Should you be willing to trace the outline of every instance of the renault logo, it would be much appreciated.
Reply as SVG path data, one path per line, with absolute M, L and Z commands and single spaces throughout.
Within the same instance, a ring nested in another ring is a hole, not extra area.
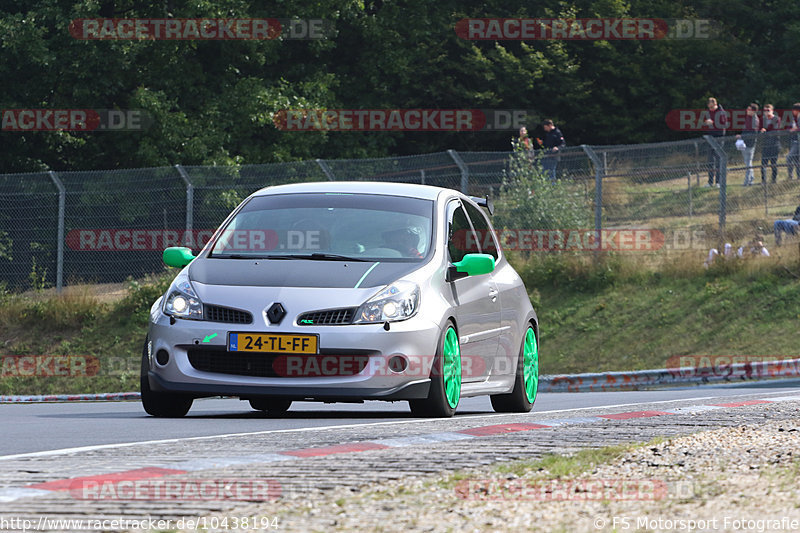
M 267 310 L 266 315 L 271 324 L 279 324 L 286 315 L 286 311 L 281 303 L 276 302 L 271 305 Z

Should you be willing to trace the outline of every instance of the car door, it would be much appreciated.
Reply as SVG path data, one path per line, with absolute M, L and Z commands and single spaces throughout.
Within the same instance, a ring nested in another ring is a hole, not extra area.
M 527 294 L 520 290 L 520 278 L 504 257 L 498 244 L 496 235 L 486 214 L 479 208 L 468 202 L 463 202 L 477 236 L 477 242 L 482 253 L 489 254 L 495 258 L 495 269 L 490 275 L 492 288 L 497 291 L 500 310 L 500 320 L 497 338 L 497 351 L 493 361 L 492 374 L 501 378 L 506 378 L 514 375 L 519 351 L 518 340 L 516 336 L 519 329 L 519 320 L 518 311 L 521 307 L 520 298 L 527 298 Z
M 462 356 L 462 380 L 466 382 L 485 381 L 491 372 L 498 349 L 501 309 L 497 288 L 490 273 L 457 279 L 449 283 L 453 300 L 456 304 L 456 317 Z M 460 261 L 466 254 L 480 252 L 475 247 L 478 237 L 474 231 L 464 207 L 460 201 L 454 200 L 448 206 L 448 255 L 451 263 Z

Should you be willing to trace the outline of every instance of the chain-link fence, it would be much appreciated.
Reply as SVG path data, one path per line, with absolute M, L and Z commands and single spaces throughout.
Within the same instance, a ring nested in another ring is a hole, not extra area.
M 212 232 L 238 203 L 251 193 L 263 187 L 282 183 L 339 180 L 363 180 L 417 183 L 457 189 L 476 196 L 498 196 L 503 180 L 509 177 L 511 152 L 458 152 L 451 150 L 433 154 L 361 160 L 320 160 L 231 167 L 185 166 L 105 171 L 61 172 L 0 175 L 0 282 L 15 290 L 82 283 L 118 282 L 160 271 L 162 248 L 172 245 L 194 245 Z M 596 228 L 654 228 L 664 232 L 669 248 L 672 232 L 705 236 L 702 244 L 749 238 L 755 233 L 770 234 L 775 218 L 789 218 L 800 201 L 800 168 L 791 181 L 789 173 L 799 164 L 797 132 L 773 132 L 744 139 L 752 150 L 753 186 L 742 186 L 748 178 L 744 152 L 737 149 L 734 137 L 703 137 L 677 142 L 631 145 L 568 147 L 555 158 L 557 180 L 583 192 L 586 207 Z

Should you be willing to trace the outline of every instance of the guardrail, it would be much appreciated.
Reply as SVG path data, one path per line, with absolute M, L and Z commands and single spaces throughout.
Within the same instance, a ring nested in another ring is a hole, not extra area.
M 788 359 L 780 361 L 768 361 L 739 363 L 714 367 L 688 367 L 621 372 L 586 373 L 567 375 L 542 375 L 539 381 L 539 392 L 595 392 L 633 390 L 681 385 L 697 385 L 717 383 L 726 383 L 800 377 L 800 359 Z
M 777 361 L 752 362 L 701 368 L 689 367 L 622 372 L 611 372 L 540 376 L 538 392 L 552 393 L 565 392 L 605 392 L 635 390 L 684 385 L 698 385 L 718 383 L 737 383 L 773 379 L 800 378 L 800 358 Z M 41 395 L 22 396 L 0 395 L 0 403 L 27 403 L 85 401 L 107 401 L 140 400 L 139 392 L 118 392 L 116 393 L 87 394 Z

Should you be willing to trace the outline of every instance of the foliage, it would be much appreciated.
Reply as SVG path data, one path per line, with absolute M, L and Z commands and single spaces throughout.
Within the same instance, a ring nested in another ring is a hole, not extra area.
M 12 251 L 13 243 L 12 239 L 8 235 L 8 233 L 4 231 L 0 231 L 0 259 L 4 259 L 8 261 L 12 261 L 13 259 L 11 251 Z
M 542 168 L 540 155 L 543 151 L 528 151 L 517 142 L 512 141 L 514 150 L 509 160 L 509 171 L 505 174 L 498 199 L 496 203 L 495 225 L 499 228 L 507 228 L 531 230 L 550 229 L 590 229 L 591 206 L 586 204 L 582 191 L 578 191 L 563 180 L 552 182 Z
M 8 82 L 0 98 L 1 109 L 105 109 L 142 110 L 152 118 L 152 125 L 142 132 L 44 132 L 6 133 L 1 149 L 0 172 L 212 164 L 222 166 L 320 158 L 362 158 L 457 149 L 505 150 L 509 132 L 449 133 L 411 132 L 378 133 L 288 132 L 275 128 L 273 114 L 282 109 L 462 108 L 530 110 L 535 117 L 556 119 L 571 145 L 651 141 L 684 138 L 686 133 L 670 131 L 663 120 L 668 110 L 701 107 L 707 95 L 716 95 L 726 108 L 741 108 L 753 101 L 786 108 L 796 100 L 800 84 L 790 67 L 800 36 L 800 3 L 688 0 L 676 3 L 663 0 L 545 0 L 534 4 L 520 0 L 455 1 L 287 0 L 270 5 L 252 0 L 189 0 L 185 2 L 96 0 L 6 0 L 0 7 L 0 76 Z M 336 28 L 330 38 L 322 40 L 196 41 L 82 41 L 69 36 L 71 20 L 94 18 L 278 17 L 325 18 Z M 471 17 L 587 17 L 713 19 L 717 32 L 709 39 L 637 41 L 464 40 L 453 31 L 458 20 Z
M 47 267 L 37 267 L 35 256 L 32 260 L 32 265 L 29 277 L 30 285 L 34 291 L 41 292 L 46 287 Z

